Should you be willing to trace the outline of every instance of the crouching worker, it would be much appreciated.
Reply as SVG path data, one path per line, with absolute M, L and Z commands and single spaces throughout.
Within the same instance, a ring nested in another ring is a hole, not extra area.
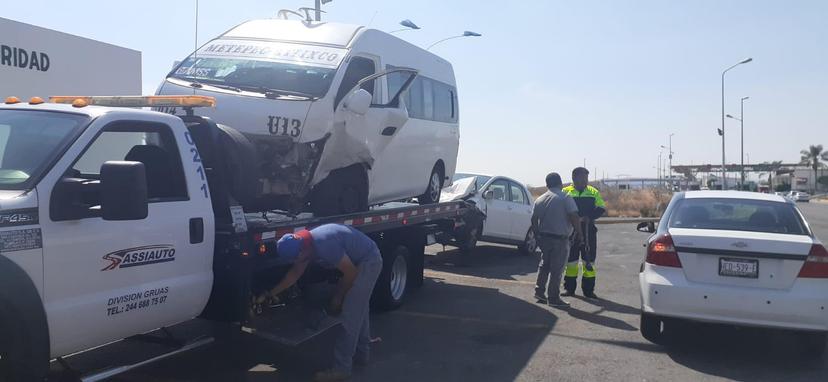
M 320 381 L 337 381 L 349 378 L 354 363 L 363 364 L 368 363 L 370 342 L 369 321 L 369 305 L 372 292 L 382 268 L 382 259 L 379 251 L 373 240 L 358 230 L 347 226 L 336 224 L 326 224 L 310 230 L 303 230 L 293 234 L 286 234 L 277 243 L 278 256 L 293 259 L 293 266 L 279 284 L 270 291 L 274 296 L 294 285 L 312 262 L 327 268 L 335 268 L 341 271 L 343 275 L 330 302 L 328 313 L 341 316 L 344 330 L 335 340 L 333 369 L 315 374 L 315 380 Z

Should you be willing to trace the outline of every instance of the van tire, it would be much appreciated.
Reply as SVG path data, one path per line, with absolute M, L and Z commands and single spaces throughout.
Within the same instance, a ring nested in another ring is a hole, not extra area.
M 429 177 L 428 185 L 426 190 L 422 195 L 418 196 L 418 201 L 420 205 L 434 204 L 439 202 L 442 189 L 444 182 L 444 172 L 440 163 L 438 162 L 434 167 Z
M 410 284 L 410 277 L 411 257 L 408 248 L 400 245 L 395 247 L 389 252 L 383 254 L 383 267 L 373 291 L 371 305 L 382 310 L 394 310 L 402 305 L 408 293 Z
M 341 215 L 368 211 L 368 185 L 367 174 L 362 164 L 355 164 L 350 166 L 332 171 L 325 179 L 315 186 L 311 194 L 310 207 L 314 215 L 318 217 Z
M 10 305 L 0 301 L 0 350 L 0 380 L 7 381 L 44 381 L 47 375 L 49 366 L 49 352 L 48 345 L 44 349 L 42 341 L 32 341 L 26 325 L 21 323 L 20 317 L 26 317 L 18 312 Z
M 230 127 L 218 124 L 220 133 L 218 146 L 221 151 L 221 162 L 225 168 L 224 172 L 227 176 L 226 182 L 231 196 L 242 205 L 250 205 L 255 202 L 260 193 L 256 188 L 259 175 L 255 169 L 259 168 L 256 157 L 256 148 L 242 133 Z

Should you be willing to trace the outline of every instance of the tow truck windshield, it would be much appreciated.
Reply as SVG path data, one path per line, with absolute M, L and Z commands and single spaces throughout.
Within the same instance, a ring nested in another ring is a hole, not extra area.
M 73 139 L 78 131 L 88 122 L 88 118 L 82 115 L 56 112 L 12 110 L 0 110 L 0 189 L 9 190 L 31 189 L 44 171 L 48 169 L 53 161 Z
M 271 61 L 230 58 L 208 57 L 195 57 L 191 56 L 173 71 L 169 77 L 191 82 L 195 84 L 215 86 L 224 89 L 238 91 L 242 90 L 261 93 L 273 99 L 270 95 L 317 99 L 322 97 L 328 92 L 336 69 Z

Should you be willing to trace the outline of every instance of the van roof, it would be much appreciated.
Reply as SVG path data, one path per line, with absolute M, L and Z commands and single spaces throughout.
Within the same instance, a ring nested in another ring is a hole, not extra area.
M 310 22 L 295 20 L 271 19 L 259 19 L 245 22 L 231 29 L 221 36 L 228 38 L 236 38 L 274 40 L 341 47 L 348 47 L 358 32 L 365 27 L 349 24 L 322 22 Z

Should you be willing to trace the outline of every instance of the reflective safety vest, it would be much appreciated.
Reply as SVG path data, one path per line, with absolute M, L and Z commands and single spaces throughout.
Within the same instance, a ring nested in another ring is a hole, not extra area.
M 563 192 L 574 199 L 578 208 L 580 217 L 587 216 L 594 220 L 602 216 L 606 210 L 606 205 L 598 190 L 594 187 L 588 185 L 583 191 L 579 191 L 572 185 L 563 188 Z

